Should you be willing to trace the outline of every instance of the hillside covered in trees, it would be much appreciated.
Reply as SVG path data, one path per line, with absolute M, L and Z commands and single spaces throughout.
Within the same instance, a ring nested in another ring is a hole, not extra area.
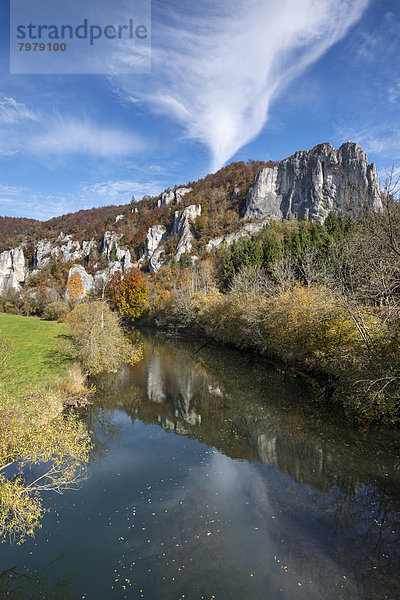
M 80 241 L 94 239 L 99 242 L 105 230 L 110 229 L 123 235 L 126 243 L 139 251 L 144 249 L 148 228 L 157 223 L 171 224 L 171 212 L 157 206 L 158 197 L 147 197 L 127 205 L 109 206 L 82 210 L 53 218 L 47 221 L 3 216 L 0 217 L 0 252 L 25 242 L 33 242 L 46 238 L 54 241 L 61 232 L 66 235 L 72 235 L 74 240 Z M 242 162 L 232 163 L 214 174 L 209 175 L 195 182 L 188 182 L 185 187 L 193 189 L 174 208 L 178 210 L 194 203 L 200 203 L 204 210 L 203 217 L 197 226 L 203 236 L 215 237 L 223 232 L 231 232 L 237 224 L 245 203 L 246 193 L 260 169 L 268 164 L 261 161 L 250 161 L 246 164 Z M 235 188 L 240 190 L 235 197 L 230 199 Z M 115 223 L 116 217 L 122 214 L 125 218 Z
M 6 242 L 18 238 L 22 246 L 1 253 L 2 278 L 1 311 L 63 320 L 74 305 L 91 300 L 106 301 L 129 325 L 138 320 L 176 334 L 189 332 L 266 355 L 317 379 L 329 401 L 347 410 L 359 421 L 400 420 L 400 339 L 400 213 L 397 184 L 390 175 L 384 190 L 378 188 L 374 166 L 367 163 L 365 154 L 356 144 L 346 144 L 337 151 L 326 144 L 276 163 L 236 162 L 200 180 L 127 205 L 82 211 L 43 223 L 28 220 L 2 219 Z

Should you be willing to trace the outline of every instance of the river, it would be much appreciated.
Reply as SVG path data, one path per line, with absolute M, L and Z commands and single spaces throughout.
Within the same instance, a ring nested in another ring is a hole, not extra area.
M 141 598 L 159 600 L 278 600 L 398 600 L 400 596 L 400 432 L 388 430 L 361 431 L 338 423 L 322 405 L 310 381 L 290 375 L 251 354 L 146 335 L 143 362 L 99 379 L 93 405 L 81 412 L 93 433 L 94 445 L 86 482 L 80 490 L 46 496 L 43 503 L 49 509 L 35 538 L 20 546 L 0 545 L 0 598 L 15 600 L 116 600 Z

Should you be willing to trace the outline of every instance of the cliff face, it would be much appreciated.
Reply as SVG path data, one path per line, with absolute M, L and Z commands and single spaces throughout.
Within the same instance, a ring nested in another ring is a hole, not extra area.
M 19 291 L 30 277 L 36 275 L 53 260 L 61 263 L 88 262 L 92 250 L 97 249 L 99 255 L 107 265 L 106 272 L 112 272 L 118 270 L 124 271 L 131 266 L 131 255 L 129 250 L 119 246 L 121 237 L 106 231 L 99 245 L 93 240 L 84 241 L 80 243 L 72 240 L 72 236 L 65 236 L 61 233 L 56 241 L 52 242 L 46 239 L 37 241 L 31 262 L 29 263 L 24 254 L 24 245 L 0 253 L 0 294 L 9 289 Z M 99 282 L 105 275 L 104 266 L 102 271 L 99 270 L 95 277 L 88 274 L 83 266 L 77 264 L 70 268 L 69 277 L 75 272 L 79 272 L 83 282 L 85 294 L 92 289 L 94 284 Z
M 354 214 L 364 207 L 374 210 L 381 210 L 380 193 L 374 164 L 369 165 L 364 151 L 356 143 L 345 143 L 336 151 L 329 143 L 317 145 L 313 150 L 297 152 L 292 156 L 277 163 L 274 167 L 262 169 L 257 176 L 247 195 L 246 202 L 245 218 L 258 219 L 269 217 L 280 219 L 296 218 L 300 220 L 306 218 L 312 221 L 322 222 L 331 211 L 340 213 L 349 212 Z
M 23 249 L 19 247 L 0 253 L 0 293 L 5 289 L 10 289 L 19 290 L 24 282 L 26 277 L 27 270 L 25 266 L 25 259 Z
M 292 156 L 259 171 L 247 193 L 246 204 L 242 226 L 217 237 L 210 236 L 206 249 L 210 251 L 224 244 L 231 244 L 243 236 L 251 237 L 271 219 L 307 218 L 311 221 L 323 222 L 330 212 L 355 214 L 364 208 L 379 212 L 383 208 L 374 164 L 369 165 L 364 151 L 356 143 L 345 143 L 337 151 L 327 142 L 310 150 L 297 152 Z M 174 212 L 174 221 L 167 219 L 168 227 L 162 224 L 154 224 L 148 229 L 142 257 L 136 262 L 122 233 L 118 233 L 118 224 L 126 219 L 126 213 L 113 215 L 113 225 L 107 220 L 110 231 L 101 229 L 102 219 L 98 221 L 101 238 L 76 241 L 73 236 L 60 233 L 56 239 L 37 239 L 29 264 L 24 255 L 26 243 L 0 253 L 0 294 L 9 289 L 18 290 L 29 278 L 54 261 L 70 264 L 69 278 L 75 272 L 79 273 L 84 283 L 85 293 L 103 284 L 109 275 L 119 269 L 123 272 L 131 266 L 141 266 L 147 262 L 150 273 L 156 272 L 171 258 L 171 247 L 174 247 L 174 258 L 177 262 L 186 252 L 193 262 L 198 258 L 192 255 L 194 239 L 194 226 L 196 219 L 202 215 L 200 180 L 191 187 L 179 188 L 165 191 L 153 205 L 140 206 L 143 212 L 154 210 Z M 244 199 L 245 192 L 257 171 L 252 171 L 252 177 L 247 179 L 243 194 L 235 179 L 230 189 L 229 170 L 228 166 L 228 179 L 221 179 L 224 169 L 210 177 L 216 177 L 220 183 L 208 183 L 205 189 L 210 196 L 215 192 L 215 185 L 220 185 L 218 198 L 224 200 L 223 188 L 231 199 Z M 206 203 L 202 212 L 212 218 L 212 211 Z M 137 214 L 139 210 L 136 205 L 130 212 Z M 59 219 L 65 226 L 65 220 L 73 214 Z M 91 275 L 84 269 L 88 264 L 91 268 Z M 119 209 L 124 207 L 108 207 L 108 217 L 110 208 Z M 74 230 L 79 229 L 74 219 Z M 239 213 L 239 203 L 234 209 Z

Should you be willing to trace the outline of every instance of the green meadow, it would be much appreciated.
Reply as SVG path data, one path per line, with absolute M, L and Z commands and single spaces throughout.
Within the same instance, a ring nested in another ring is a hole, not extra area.
M 61 346 L 65 341 L 67 330 L 66 326 L 61 323 L 39 320 L 38 318 L 0 313 L 0 335 L 10 343 L 10 354 L 5 367 L 5 381 L 7 389 L 16 396 L 23 395 L 29 388 L 53 382 L 65 374 L 74 357 L 70 354 L 66 354 L 60 351 Z

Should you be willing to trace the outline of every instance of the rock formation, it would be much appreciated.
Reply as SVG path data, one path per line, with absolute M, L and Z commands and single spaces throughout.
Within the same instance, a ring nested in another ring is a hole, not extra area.
M 175 260 L 179 261 L 180 257 L 186 252 L 190 253 L 192 249 L 192 245 L 193 235 L 191 229 L 191 224 L 201 213 L 201 206 L 191 205 L 180 211 L 175 211 L 174 222 L 171 232 L 168 234 L 166 228 L 162 225 L 156 225 L 149 228 L 147 236 L 144 254 L 138 262 L 139 266 L 146 260 L 148 260 L 150 273 L 157 272 L 165 262 L 164 257 L 164 244 L 169 238 L 178 237 L 178 242 L 175 254 Z
M 243 237 L 250 237 L 262 229 L 271 219 L 307 218 L 311 221 L 323 222 L 329 212 L 355 214 L 365 207 L 378 212 L 383 207 L 374 164 L 369 165 L 364 151 L 355 143 L 345 143 L 337 151 L 327 142 L 307 151 L 301 151 L 259 172 L 247 193 L 244 217 L 255 222 L 244 222 L 236 232 L 223 235 L 208 242 L 207 251 L 218 248 L 225 243 L 229 245 Z M 122 234 L 106 230 L 99 244 L 94 239 L 78 241 L 71 235 L 60 234 L 56 240 L 42 239 L 37 241 L 29 262 L 25 258 L 27 244 L 0 253 L 0 294 L 7 289 L 19 290 L 29 277 L 39 274 L 40 270 L 56 262 L 72 265 L 69 276 L 76 272 L 81 275 L 85 293 L 104 284 L 108 277 L 117 270 L 124 272 L 133 264 L 130 250 L 125 246 Z M 156 224 L 148 229 L 144 253 L 135 266 L 142 266 L 146 260 L 151 274 L 157 272 L 168 259 L 165 244 L 170 239 L 176 247 L 174 259 L 178 262 L 185 253 L 191 254 L 193 247 L 192 225 L 201 212 L 201 206 L 193 204 L 174 212 L 174 222 L 170 232 L 163 224 Z M 157 206 L 168 208 L 171 212 L 193 188 L 181 187 L 174 191 L 166 190 L 158 199 Z M 245 190 L 235 185 L 230 197 L 232 201 L 241 198 Z M 115 217 L 115 225 L 125 217 L 123 212 Z M 93 275 L 89 275 L 84 267 L 90 264 Z M 137 207 L 132 207 L 132 212 L 137 213 Z M 191 255 L 191 260 L 195 261 L 197 257 Z
M 122 236 L 108 231 L 105 231 L 104 235 L 98 247 L 99 254 L 103 254 L 109 263 L 119 263 L 119 267 L 122 272 L 132 266 L 131 258 L 131 254 L 129 250 L 120 247 L 120 241 Z
M 166 207 L 171 203 L 173 203 L 175 199 L 175 195 L 173 191 L 167 191 L 161 194 L 161 198 L 158 200 L 157 205 L 159 207 Z
M 88 273 L 82 265 L 75 265 L 69 270 L 68 279 L 68 283 L 74 274 L 78 274 L 82 280 L 83 290 L 83 296 L 86 296 L 88 292 L 93 289 L 93 276 Z
M 176 188 L 175 192 L 170 190 L 163 192 L 161 196 L 157 202 L 157 207 L 166 207 L 171 204 L 175 204 L 179 203 L 184 196 L 192 190 L 192 188 Z
M 243 237 L 250 237 L 254 235 L 259 231 L 264 228 L 267 223 L 269 222 L 269 218 L 265 218 L 257 223 L 248 223 L 242 227 L 239 231 L 233 233 L 226 236 L 221 236 L 217 238 L 210 240 L 205 249 L 209 252 L 214 248 L 219 248 L 225 243 L 228 245 L 230 245 L 238 240 Z
M 186 252 L 190 253 L 192 248 L 192 243 L 193 237 L 190 225 L 201 213 L 201 206 L 191 205 L 180 211 L 175 211 L 175 218 L 171 236 L 178 235 L 179 240 L 175 255 L 175 259 L 179 262 L 180 256 Z
M 71 235 L 65 236 L 61 232 L 55 243 L 45 239 L 38 242 L 33 256 L 32 265 L 33 268 L 42 268 L 48 264 L 52 259 L 67 263 L 89 258 L 90 250 L 95 247 L 95 243 L 93 240 L 87 241 L 83 241 L 81 245 L 78 241 L 74 241 Z
M 364 207 L 379 211 L 381 207 L 380 193 L 374 164 L 369 165 L 364 151 L 356 143 L 345 143 L 337 151 L 328 143 L 317 145 L 313 150 L 296 152 L 293 156 L 281 161 L 271 168 L 261 169 L 247 195 L 245 218 L 258 219 L 269 217 L 280 219 L 296 218 L 300 220 L 306 218 L 312 221 L 322 222 L 331 211 L 339 213 L 349 212 L 354 214 Z
M 192 191 L 192 188 L 178 188 L 175 192 L 175 197 L 176 203 L 179 203 L 186 194 Z
M 7 289 L 19 290 L 21 286 L 24 283 L 26 276 L 25 257 L 22 246 L 9 250 L 5 251 L 0 254 L 0 293 Z
M 149 269 L 151 274 L 158 271 L 162 264 L 162 259 L 163 249 L 162 242 L 166 241 L 167 235 L 166 228 L 162 225 L 155 225 L 148 230 L 144 254 L 138 264 L 142 264 L 144 260 L 149 260 Z

